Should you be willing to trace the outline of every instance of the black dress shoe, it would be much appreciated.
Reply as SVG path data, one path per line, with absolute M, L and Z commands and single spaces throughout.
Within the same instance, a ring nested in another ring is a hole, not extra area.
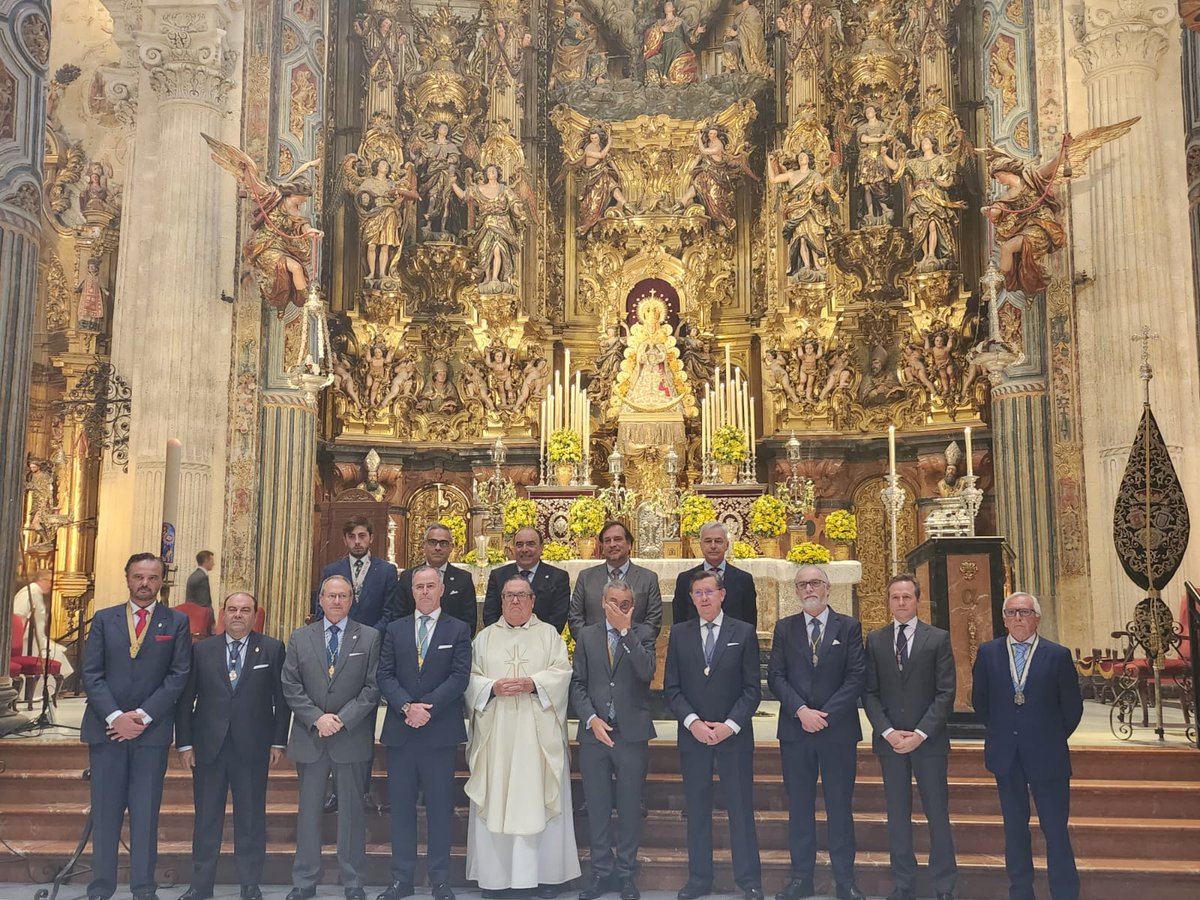
M 286 896 L 286 900 L 311 900 L 316 894 L 316 886 L 306 888 L 294 887 Z
M 579 900 L 596 900 L 613 890 L 611 878 L 598 875 L 592 875 L 588 882 L 579 892 Z
M 189 889 L 179 896 L 178 900 L 208 900 L 213 897 L 212 893 L 202 893 L 195 888 L 189 886 Z
M 743 889 L 743 892 L 745 900 L 764 900 L 764 895 L 761 886 L 751 886 Z
M 404 882 L 394 881 L 382 892 L 377 896 L 377 900 L 401 900 L 415 894 L 413 884 Z
M 803 881 L 796 879 L 792 879 L 784 888 L 784 889 L 775 895 L 776 900 L 802 900 L 805 898 L 813 897 L 815 893 L 814 887 L 812 881 Z
M 365 890 L 361 887 L 357 888 L 347 888 L 344 895 L 347 900 L 366 900 Z
M 338 809 L 338 798 L 336 792 L 330 794 L 324 805 L 324 812 L 329 813 L 336 813 Z
M 697 900 L 708 895 L 711 891 L 711 884 L 702 883 L 689 880 L 677 893 L 677 900 Z
M 481 897 L 485 900 L 504 900 L 507 894 L 507 890 L 497 890 L 481 889 Z
M 133 900 L 159 900 L 156 891 L 151 891 L 141 892 L 133 894 Z
M 937 892 L 936 895 L 937 900 L 954 900 L 954 896 L 952 892 Z
M 620 900 L 640 900 L 641 894 L 633 877 L 622 880 L 620 887 Z
M 866 900 L 866 897 L 856 885 L 852 884 L 848 885 L 838 885 L 836 891 L 836 897 L 840 900 Z
M 455 900 L 455 895 L 449 884 L 445 882 L 441 882 L 433 885 L 432 890 L 432 895 L 435 900 Z
M 262 893 L 258 885 L 241 886 L 240 896 L 242 900 L 263 900 Z
M 558 884 L 539 884 L 535 892 L 536 897 L 540 898 L 540 900 L 554 900 L 560 895 L 562 885 Z

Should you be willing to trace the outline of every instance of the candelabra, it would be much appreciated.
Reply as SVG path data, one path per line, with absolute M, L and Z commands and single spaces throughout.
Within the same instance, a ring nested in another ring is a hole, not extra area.
M 301 390 L 308 405 L 315 406 L 321 390 L 329 386 L 334 380 L 331 363 L 332 350 L 329 337 L 327 318 L 328 306 L 319 294 L 315 281 L 310 281 L 308 295 L 301 314 L 301 331 L 296 362 L 287 372 L 290 385 L 294 388 Z
M 999 289 L 1004 280 L 994 263 L 990 263 L 985 273 L 980 280 L 983 301 L 987 303 L 989 311 L 989 337 L 970 349 L 965 356 L 969 365 L 985 373 L 993 387 L 1000 384 L 1007 369 L 1025 362 L 1025 353 L 1002 339 L 999 323 Z
M 679 456 L 673 447 L 667 451 L 664 463 L 667 476 L 667 486 L 663 499 L 663 506 L 665 523 L 665 538 L 669 540 L 679 540 L 679 519 L 678 512 L 681 500 L 678 484 Z
M 487 481 L 476 485 L 476 492 L 479 503 L 488 513 L 488 528 L 493 531 L 503 529 L 503 513 L 505 505 L 517 495 L 514 483 L 504 475 L 502 468 L 507 456 L 507 451 L 502 438 L 498 437 L 490 452 L 494 468 L 492 474 Z
M 815 496 L 815 485 L 811 478 L 800 478 L 799 465 L 802 459 L 802 449 L 800 443 L 793 432 L 786 446 L 786 453 L 791 472 L 786 481 L 777 488 L 777 496 L 786 503 L 791 527 L 798 528 L 802 526 L 804 520 L 813 507 Z
M 970 474 L 961 477 L 962 487 L 960 494 L 966 527 L 966 536 L 974 537 L 976 533 L 975 528 L 975 520 L 982 502 L 984 494 L 982 490 L 976 487 L 977 476 Z
M 632 517 L 635 497 L 633 491 L 621 484 L 624 467 L 624 459 L 619 450 L 615 450 L 608 456 L 608 466 L 609 472 L 612 477 L 612 486 L 601 491 L 600 496 L 615 519 L 626 519 Z
M 891 555 L 891 575 L 896 575 L 899 571 L 897 526 L 899 514 L 906 500 L 906 490 L 901 486 L 898 474 L 893 470 L 886 476 L 887 486 L 881 490 L 881 499 L 889 517 L 891 537 L 890 551 Z

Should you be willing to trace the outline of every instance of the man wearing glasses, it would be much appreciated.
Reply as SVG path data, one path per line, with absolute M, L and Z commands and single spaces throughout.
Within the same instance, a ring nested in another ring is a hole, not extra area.
M 467 840 L 466 877 L 477 882 L 485 898 L 499 898 L 507 892 L 536 890 L 538 898 L 556 898 L 565 883 L 580 875 L 573 820 L 566 729 L 567 703 L 572 671 L 562 636 L 534 615 L 535 593 L 526 580 L 516 574 L 501 585 L 502 619 L 482 630 L 474 642 L 471 675 L 465 699 L 470 719 L 467 759 L 470 775 L 464 789 L 470 802 Z
M 799 570 L 794 581 L 802 612 L 777 621 L 768 668 L 768 685 L 780 703 L 777 735 L 781 746 L 782 771 L 789 807 L 790 880 L 776 900 L 800 900 L 814 895 L 816 844 L 815 802 L 817 778 L 820 774 L 828 826 L 828 844 L 838 900 L 864 900 L 853 875 L 856 851 L 852 804 L 856 776 L 857 746 L 862 736 L 857 704 L 865 684 L 865 656 L 861 626 L 858 620 L 828 608 L 829 582 L 822 568 L 807 565 Z
M 996 778 L 1004 823 L 1006 866 L 1012 900 L 1034 899 L 1029 797 L 1032 792 L 1045 841 L 1050 891 L 1052 900 L 1079 900 L 1080 883 L 1068 829 L 1071 766 L 1067 741 L 1082 719 L 1082 701 L 1071 651 L 1038 635 L 1041 613 L 1039 601 L 1028 592 L 1010 594 L 1003 605 L 1003 621 L 1008 635 L 980 645 L 974 667 L 972 699 L 976 714 L 985 727 L 985 765 Z
M 477 603 L 473 579 L 469 572 L 448 562 L 452 546 L 452 533 L 444 523 L 436 522 L 426 528 L 423 548 L 425 559 L 423 564 L 438 571 L 444 589 L 441 606 L 443 612 L 467 624 L 472 638 L 475 634 L 477 619 Z M 412 587 L 413 573 L 417 567 L 411 567 L 400 574 L 398 581 L 397 601 L 393 609 L 386 617 L 387 622 L 414 614 L 415 606 Z

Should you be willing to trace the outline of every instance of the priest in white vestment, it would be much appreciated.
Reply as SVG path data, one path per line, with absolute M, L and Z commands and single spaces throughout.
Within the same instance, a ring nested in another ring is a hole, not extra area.
M 515 574 L 502 585 L 502 618 L 475 637 L 471 678 L 466 697 L 470 718 L 467 758 L 470 774 L 465 788 L 470 804 L 467 850 L 467 878 L 477 881 L 486 898 L 508 889 L 536 889 L 540 898 L 556 897 L 564 883 L 580 876 L 571 802 L 566 723 L 571 667 L 564 642 L 556 630 L 533 615 L 534 593 L 525 578 Z

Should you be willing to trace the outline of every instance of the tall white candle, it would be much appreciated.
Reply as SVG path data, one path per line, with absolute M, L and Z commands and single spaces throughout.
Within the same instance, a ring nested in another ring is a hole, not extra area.
M 965 427 L 964 432 L 966 451 L 966 474 L 973 477 L 973 459 L 972 436 L 972 429 L 969 427 Z
M 564 352 L 564 373 L 567 380 L 569 383 L 571 371 L 571 352 L 569 348 L 566 348 Z
M 896 430 L 894 425 L 889 425 L 889 474 L 895 475 L 896 471 L 896 451 L 895 432 Z
M 540 409 L 539 432 L 540 430 L 539 443 L 539 460 L 544 460 L 545 456 L 547 436 L 547 407 L 548 399 L 544 396 Z
M 750 446 L 752 447 L 752 443 L 756 432 L 755 423 L 754 397 L 751 395 L 748 399 L 749 418 L 748 441 L 751 442 Z
M 701 402 L 701 423 L 702 459 L 707 457 L 708 453 L 708 399 L 706 395 Z

